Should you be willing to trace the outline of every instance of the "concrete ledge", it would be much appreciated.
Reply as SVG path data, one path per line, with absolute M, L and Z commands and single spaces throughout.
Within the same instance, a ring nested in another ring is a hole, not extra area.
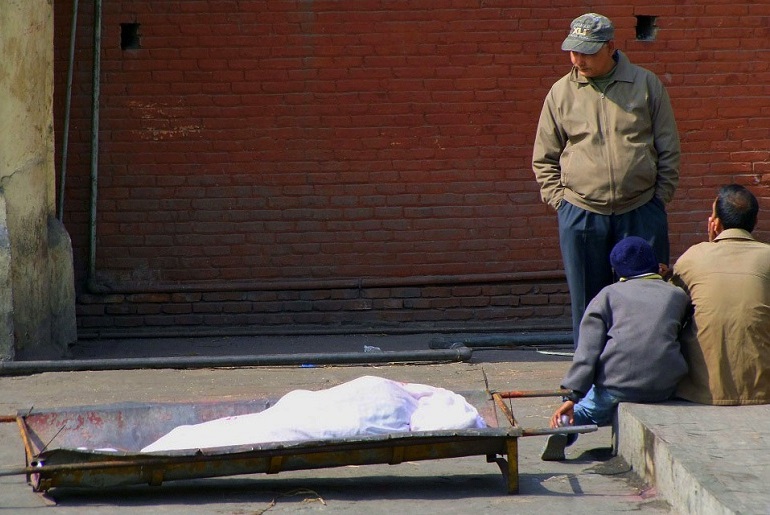
M 683 402 L 670 402 L 659 404 L 643 404 L 621 403 L 618 414 L 618 453 L 631 465 L 638 475 L 657 488 L 658 494 L 670 503 L 675 513 L 700 514 L 770 514 L 770 413 L 770 405 L 752 406 L 705 406 Z

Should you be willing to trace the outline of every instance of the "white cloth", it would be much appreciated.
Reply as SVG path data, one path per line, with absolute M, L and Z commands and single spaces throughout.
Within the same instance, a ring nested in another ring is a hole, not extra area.
M 179 426 L 140 451 L 149 452 L 245 445 L 261 443 L 329 439 L 412 431 L 429 431 L 453 429 L 484 428 L 486 424 L 476 409 L 461 396 L 448 390 L 421 384 L 403 383 L 372 376 L 364 376 L 352 381 L 321 391 L 295 390 L 285 395 L 273 406 L 261 412 L 222 418 L 198 424 Z

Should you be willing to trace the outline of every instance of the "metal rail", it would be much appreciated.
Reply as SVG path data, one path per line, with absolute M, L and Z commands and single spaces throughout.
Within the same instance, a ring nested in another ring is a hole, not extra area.
M 49 372 L 93 371 L 172 368 L 181 369 L 224 367 L 275 366 L 297 366 L 310 368 L 323 365 L 426 362 L 433 363 L 467 361 L 472 357 L 472 349 L 462 347 L 457 349 L 368 352 L 284 354 L 262 355 L 167 357 L 108 359 L 25 361 L 0 362 L 0 376 L 21 375 Z

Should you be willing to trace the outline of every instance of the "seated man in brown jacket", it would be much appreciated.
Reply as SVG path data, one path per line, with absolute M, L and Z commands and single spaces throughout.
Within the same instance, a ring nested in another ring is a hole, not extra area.
M 671 281 L 689 293 L 694 309 L 692 322 L 684 331 L 681 338 L 682 350 L 689 366 L 689 372 L 678 385 L 677 396 L 697 403 L 719 405 L 770 404 L 770 245 L 756 241 L 751 234 L 757 220 L 758 202 L 754 195 L 741 185 L 731 184 L 720 189 L 708 221 L 709 241 L 694 245 L 676 261 Z

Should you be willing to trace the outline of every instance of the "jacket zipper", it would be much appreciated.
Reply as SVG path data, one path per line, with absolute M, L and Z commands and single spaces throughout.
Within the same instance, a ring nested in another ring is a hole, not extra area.
M 612 165 L 613 159 L 611 147 L 609 143 L 610 139 L 609 129 L 609 125 L 607 117 L 606 102 L 606 89 L 608 89 L 614 84 L 610 82 L 605 90 L 600 96 L 602 119 L 602 125 L 601 132 L 606 152 L 607 165 L 610 200 L 610 205 L 611 213 L 614 214 L 616 202 L 616 190 Z

